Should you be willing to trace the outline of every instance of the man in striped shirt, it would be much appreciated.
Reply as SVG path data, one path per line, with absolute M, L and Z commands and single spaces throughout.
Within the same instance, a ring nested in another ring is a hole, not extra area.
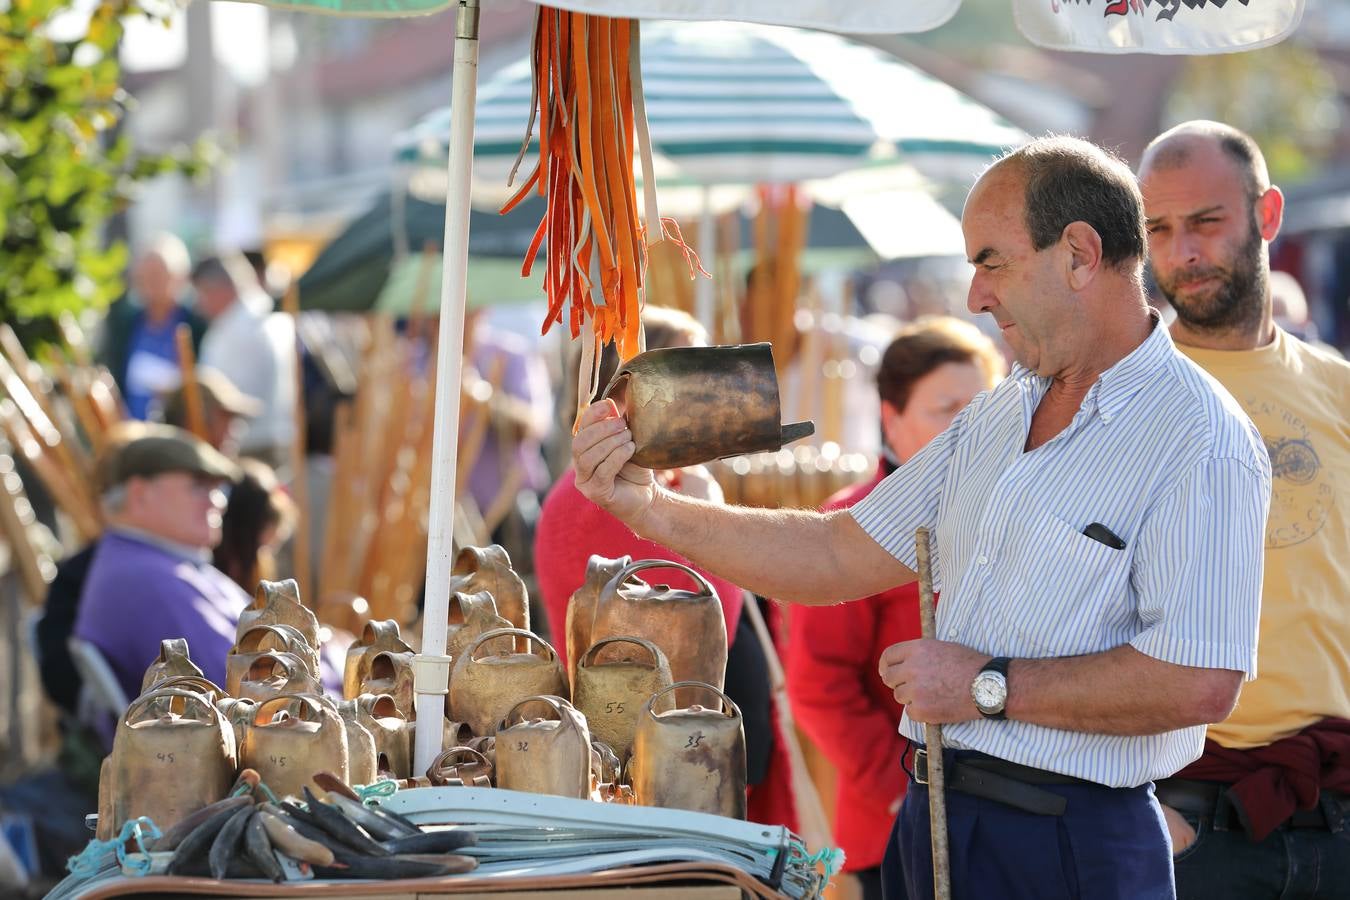
M 584 415 L 573 447 L 578 489 L 643 535 L 760 594 L 804 602 L 839 602 L 915 580 L 914 529 L 934 529 L 934 586 L 943 592 L 935 637 L 893 645 L 878 662 L 884 679 L 906 710 L 900 731 L 917 743 L 925 722 L 945 723 L 953 897 L 1167 898 L 1174 894 L 1169 842 L 1152 785 L 1199 755 L 1205 724 L 1223 720 L 1255 666 L 1264 528 L 1270 493 L 1270 465 L 1259 435 L 1230 395 L 1178 353 L 1146 303 L 1141 282 L 1145 240 L 1141 197 L 1129 168 L 1090 143 L 1047 137 L 1006 155 L 983 175 L 968 198 L 962 224 L 974 273 L 968 307 L 993 316 L 1018 360 L 1011 377 L 967 406 L 948 429 L 852 509 L 828 514 L 712 507 L 656 489 L 649 472 L 632 465 L 633 439 L 612 403 L 597 404 Z M 932 896 L 925 757 L 915 753 L 915 775 L 896 824 L 885 867 L 887 896 Z

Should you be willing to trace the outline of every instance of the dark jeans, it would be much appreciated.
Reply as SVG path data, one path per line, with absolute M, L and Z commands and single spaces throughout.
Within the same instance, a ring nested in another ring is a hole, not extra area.
M 1122 790 L 1087 784 L 1036 785 L 1066 798 L 1068 807 L 1062 816 L 1040 815 L 952 790 L 946 791 L 952 896 L 956 900 L 1170 900 L 1175 896 L 1169 845 L 1161 810 L 1154 798 L 1152 784 Z M 934 897 L 927 786 L 911 781 L 881 869 L 886 899 Z M 1210 893 L 1207 898 L 1228 900 L 1223 893 Z
M 1268 900 L 1350 900 L 1350 817 L 1342 812 L 1335 814 L 1327 829 L 1281 827 L 1259 843 L 1252 843 L 1242 829 L 1216 828 L 1214 817 L 1181 814 L 1196 831 L 1197 839 L 1173 860 L 1179 900 Z

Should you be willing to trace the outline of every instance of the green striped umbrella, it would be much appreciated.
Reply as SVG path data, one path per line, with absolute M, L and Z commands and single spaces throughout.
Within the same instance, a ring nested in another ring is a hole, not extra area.
M 950 86 L 874 48 L 828 33 L 726 22 L 654 22 L 642 24 L 643 90 L 654 149 L 683 179 L 709 185 L 797 182 L 828 177 L 863 165 L 875 157 L 898 154 L 930 178 L 967 180 L 1003 149 L 1026 140 L 1024 133 Z M 523 139 L 531 101 L 531 66 L 526 58 L 503 69 L 480 86 L 475 121 L 474 180 L 501 186 Z M 434 111 L 395 140 L 397 159 L 415 165 L 443 167 L 449 141 L 449 109 Z

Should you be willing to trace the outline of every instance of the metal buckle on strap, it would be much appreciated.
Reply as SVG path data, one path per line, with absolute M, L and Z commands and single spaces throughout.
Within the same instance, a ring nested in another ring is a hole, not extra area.
M 928 755 L 926 749 L 915 749 L 913 760 L 913 767 L 914 779 L 917 784 L 926 785 L 929 783 L 928 774 Z

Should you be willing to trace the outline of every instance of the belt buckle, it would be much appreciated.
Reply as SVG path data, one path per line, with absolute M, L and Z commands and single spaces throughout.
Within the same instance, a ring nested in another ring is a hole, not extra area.
M 929 781 L 928 776 L 928 755 L 926 749 L 916 749 L 914 754 L 913 761 L 914 779 L 917 785 L 928 785 Z

